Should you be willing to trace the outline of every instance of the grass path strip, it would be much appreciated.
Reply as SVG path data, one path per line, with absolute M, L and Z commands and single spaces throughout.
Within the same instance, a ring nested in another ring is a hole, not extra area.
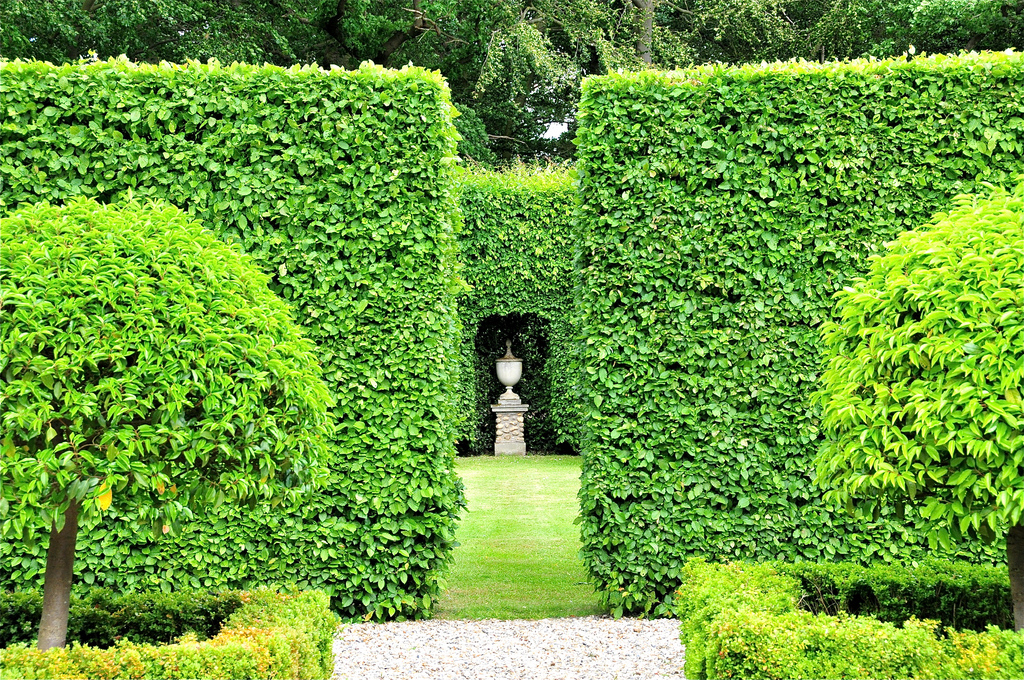
M 458 528 L 457 538 L 461 545 L 455 549 L 453 569 L 449 577 L 449 590 L 437 605 L 435 617 L 443 619 L 538 619 L 554 617 L 587 616 L 603 613 L 578 557 L 579 545 L 578 527 L 572 523 L 578 513 L 577 494 L 579 488 L 580 458 L 570 456 L 504 457 L 458 458 L 457 469 L 465 484 L 468 507 Z

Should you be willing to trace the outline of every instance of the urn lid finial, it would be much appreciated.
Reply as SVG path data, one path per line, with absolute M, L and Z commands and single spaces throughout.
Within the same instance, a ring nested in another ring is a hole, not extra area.
M 506 340 L 506 346 L 507 350 L 505 355 L 499 360 L 510 360 L 519 361 L 519 359 L 513 356 L 511 349 L 511 340 Z

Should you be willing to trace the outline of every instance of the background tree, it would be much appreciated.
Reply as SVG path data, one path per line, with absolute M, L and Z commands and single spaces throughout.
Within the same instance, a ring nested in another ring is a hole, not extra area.
M 892 501 L 900 512 L 905 501 L 919 504 L 931 544 L 946 547 L 966 533 L 991 541 L 1005 530 L 1016 630 L 1024 627 L 1024 317 L 1024 189 L 1022 183 L 1011 193 L 996 188 L 989 197 L 960 197 L 952 213 L 938 215 L 933 224 L 900 235 L 883 256 L 872 259 L 868 275 L 837 294 L 836 322 L 823 325 L 826 369 L 822 377 L 823 429 L 828 437 L 817 458 L 817 482 L 829 489 L 826 498 L 877 515 L 880 503 Z
M 716 61 L 733 63 L 796 58 L 827 60 L 872 55 L 880 57 L 903 53 L 912 43 L 918 52 L 954 52 L 964 49 L 1024 49 L 1024 0 L 263 0 L 8 0 L 0 6 L 0 54 L 7 58 L 21 57 L 63 62 L 96 53 L 100 58 L 124 54 L 137 61 L 221 60 L 279 64 L 309 63 L 354 68 L 367 59 L 392 68 L 409 63 L 441 71 L 451 86 L 454 101 L 484 124 L 490 150 L 504 161 L 514 157 L 560 157 L 572 154 L 573 118 L 582 77 L 618 69 L 673 68 Z M 544 138 L 552 122 L 569 124 L 561 140 Z
M 228 499 L 272 503 L 300 492 L 323 477 L 329 396 L 310 342 L 302 337 L 284 302 L 268 291 L 268 279 L 241 254 L 172 206 L 104 205 L 80 198 L 61 208 L 45 205 L 27 207 L 3 218 L 4 246 L 0 253 L 0 307 L 4 320 L 0 332 L 0 421 L 3 425 L 0 483 L 0 533 L 25 538 L 43 529 L 49 533 L 39 648 L 64 645 L 78 523 L 99 519 L 108 508 L 139 509 L 160 535 L 190 517 L 189 506 L 217 505 Z
M 74 0 L 5 0 L 0 10 L 0 51 L 7 60 L 19 57 L 61 63 L 83 58 L 94 52 L 101 58 L 123 54 L 136 61 L 149 62 L 217 59 L 226 63 L 237 61 L 286 65 L 310 60 L 324 38 L 313 19 L 321 4 L 320 0 L 245 0 Z
M 516 156 L 558 155 L 570 151 L 569 134 L 561 142 L 542 139 L 550 123 L 571 121 L 583 76 L 617 68 L 637 68 L 645 64 L 640 51 L 664 66 L 686 65 L 686 53 L 656 21 L 644 32 L 644 13 L 629 0 L 610 4 L 593 0 L 501 0 L 492 3 L 479 0 L 259 0 L 240 4 L 231 0 L 204 0 L 196 3 L 180 0 L 13 0 L 0 8 L 0 54 L 63 63 L 96 53 L 99 58 L 124 54 L 137 61 L 221 60 L 286 65 L 309 62 L 352 68 L 367 60 L 393 67 L 411 63 L 443 72 L 463 113 L 484 125 L 490 152 L 507 159 Z

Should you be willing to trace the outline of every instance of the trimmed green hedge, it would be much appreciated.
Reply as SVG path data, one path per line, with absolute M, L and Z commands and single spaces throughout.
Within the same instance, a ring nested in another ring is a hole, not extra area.
M 1002 185 L 1024 170 L 1024 55 L 999 53 L 830 64 L 792 63 L 729 68 L 712 65 L 684 72 L 612 75 L 586 79 L 579 113 L 579 279 L 576 317 L 581 343 L 584 468 L 581 495 L 583 558 L 612 612 L 656 610 L 674 588 L 686 557 L 805 560 L 900 561 L 924 555 L 921 533 L 887 513 L 862 525 L 825 504 L 810 478 L 820 437 L 819 414 L 810 399 L 820 370 L 818 326 L 831 312 L 831 295 L 864 269 L 867 257 L 897 233 L 925 222 L 956 194 L 973 191 L 984 181 Z M 954 553 L 974 560 L 1001 561 L 999 551 L 967 543 Z
M 108 589 L 90 588 L 82 592 L 73 592 L 70 605 L 67 640 L 95 647 L 109 647 L 123 636 L 137 643 L 167 643 L 191 631 L 203 639 L 215 636 L 224 623 L 243 604 L 241 591 L 209 593 L 203 591 L 117 593 Z M 21 642 L 28 643 L 37 639 L 42 611 L 43 596 L 41 591 L 0 592 L 0 648 Z
M 0 64 L 0 209 L 46 199 L 55 203 L 80 193 L 106 202 L 128 194 L 167 201 L 196 216 L 225 240 L 238 242 L 272 278 L 271 288 L 288 302 L 309 338 L 318 344 L 323 374 L 336 402 L 337 432 L 331 444 L 332 479 L 314 498 L 298 507 L 222 508 L 198 519 L 175 538 L 158 540 L 132 525 L 134 517 L 125 515 L 79 534 L 77 571 L 85 583 L 126 589 L 217 588 L 289 584 L 326 591 L 344 616 L 417 617 L 429 612 L 449 561 L 462 494 L 454 469 L 453 399 L 460 338 L 456 313 L 457 271 L 456 138 L 448 90 L 439 74 L 413 68 L 391 71 L 368 65 L 352 71 L 231 65 L 139 65 L 115 60 L 62 66 L 16 62 Z M 41 583 L 46 541 L 34 546 L 18 542 L 0 543 L 0 580 L 31 587 Z
M 795 579 L 782 575 L 771 565 L 750 565 L 738 563 L 720 564 L 709 564 L 699 557 L 687 562 L 680 575 L 681 584 L 672 602 L 672 615 L 681 620 L 681 639 L 686 648 L 684 674 L 690 679 L 706 677 L 708 650 L 708 632 L 711 625 L 723 612 L 746 608 L 752 608 L 759 612 L 778 614 L 794 611 L 799 598 L 799 585 Z
M 949 680 L 956 678 L 1007 679 L 1021 678 L 1024 673 L 1024 634 L 993 628 L 983 633 L 946 631 L 947 637 L 939 639 L 936 623 L 910 619 L 899 627 L 870 617 L 814 615 L 805 611 L 776 614 L 741 609 L 727 612 L 714 620 L 709 628 L 706 657 L 707 675 L 686 675 L 695 680 L 702 678 L 796 679 L 869 678 L 876 680 L 900 680 L 910 678 L 931 678 Z
M 815 613 L 835 614 L 842 612 L 854 615 L 869 615 L 885 622 L 900 623 L 911 618 L 937 620 L 945 627 L 982 631 L 992 625 L 1006 629 L 1013 629 L 1013 605 L 1006 566 L 974 565 L 945 560 L 927 560 L 918 565 L 907 566 L 880 564 L 865 566 L 849 563 L 830 564 L 796 563 L 775 563 L 774 567 L 781 573 L 799 580 L 801 591 L 800 606 Z
M 883 565 L 861 570 L 865 581 L 879 583 L 909 582 L 926 575 L 927 584 L 914 592 L 921 600 L 905 600 L 904 616 L 892 609 L 885 611 L 893 618 L 884 622 L 868 616 L 853 616 L 841 607 L 830 610 L 831 615 L 798 610 L 799 606 L 813 606 L 820 602 L 820 580 L 802 583 L 791 574 L 821 574 L 829 571 L 828 565 L 709 563 L 699 558 L 690 560 L 682 570 L 682 582 L 672 604 L 672 613 L 681 619 L 681 638 L 686 647 L 685 676 L 692 679 L 737 677 L 752 678 L 1014 678 L 1024 672 L 1024 638 L 1011 630 L 1001 630 L 983 619 L 986 604 L 963 601 L 968 611 L 963 618 L 974 617 L 983 632 L 946 629 L 940 640 L 938 620 L 918 620 L 917 615 L 949 614 L 946 604 L 938 603 L 925 589 L 965 591 L 971 581 L 991 579 L 991 568 L 967 567 L 948 562 L 933 562 L 927 568 L 903 569 Z M 1009 585 L 1004 573 L 1002 595 L 1008 597 Z M 1004 623 L 1010 606 L 995 619 Z M 848 572 L 845 565 L 834 565 L 837 573 Z
M 513 339 L 513 353 L 524 360 L 523 378 L 514 390 L 531 406 L 524 424 L 529 451 L 553 452 L 560 443 L 579 448 L 579 423 L 571 368 L 574 335 L 568 317 L 572 302 L 574 178 L 565 168 L 520 166 L 500 172 L 477 171 L 464 176 L 459 200 L 465 223 L 459 241 L 465 267 L 461 272 L 470 289 L 459 298 L 459 313 L 463 328 L 462 376 L 459 393 L 461 419 L 458 435 L 471 453 L 493 454 L 494 416 L 489 407 L 505 389 L 496 379 L 494 360 L 505 354 L 505 339 Z
M 285 594 L 258 591 L 239 594 L 244 603 L 230 618 L 222 630 L 209 641 L 199 641 L 195 635 L 187 635 L 174 644 L 154 645 L 127 638 L 106 649 L 77 643 L 43 652 L 23 644 L 7 647 L 0 658 L 0 669 L 5 677 L 29 680 L 56 678 L 88 678 L 99 680 L 110 678 L 179 678 L 183 679 L 202 678 L 232 680 L 243 678 L 285 678 L 299 680 L 327 679 L 334 673 L 332 643 L 338 620 L 329 608 L 329 596 L 320 592 Z

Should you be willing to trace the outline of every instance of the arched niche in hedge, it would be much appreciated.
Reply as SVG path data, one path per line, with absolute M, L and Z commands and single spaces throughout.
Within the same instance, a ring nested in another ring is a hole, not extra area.
M 528 394 L 536 383 L 543 400 L 530 406 L 536 417 L 527 419 L 527 445 L 547 452 L 579 450 L 579 431 L 573 392 L 574 376 L 572 368 L 573 334 L 568 317 L 572 302 L 573 270 L 572 222 L 575 199 L 574 181 L 566 170 L 519 167 L 502 173 L 488 172 L 469 173 L 463 180 L 460 202 L 465 222 L 460 238 L 463 277 L 471 288 L 459 298 L 459 316 L 462 326 L 461 378 L 457 398 L 456 436 L 461 453 L 490 453 L 493 449 L 494 422 L 488 406 L 498 384 L 494 375 L 494 359 L 504 353 L 504 338 L 498 338 L 499 331 L 514 334 L 514 352 L 526 351 L 524 378 Z M 541 370 L 532 374 L 531 363 Z
M 474 337 L 473 374 L 476 388 L 473 418 L 476 425 L 468 440 L 460 443 L 460 454 L 492 454 L 496 431 L 494 415 L 489 408 L 506 388 L 496 378 L 495 360 L 506 352 L 506 340 L 511 340 L 513 354 L 523 360 L 523 377 L 513 390 L 530 406 L 525 416 L 525 437 L 528 453 L 576 453 L 575 442 L 562 435 L 560 414 L 553 410 L 552 403 L 556 395 L 554 386 L 564 386 L 567 381 L 558 373 L 565 368 L 552 359 L 552 327 L 560 324 L 536 313 L 491 315 L 478 320 Z M 555 356 L 564 349 L 567 339 L 564 332 L 555 336 Z

